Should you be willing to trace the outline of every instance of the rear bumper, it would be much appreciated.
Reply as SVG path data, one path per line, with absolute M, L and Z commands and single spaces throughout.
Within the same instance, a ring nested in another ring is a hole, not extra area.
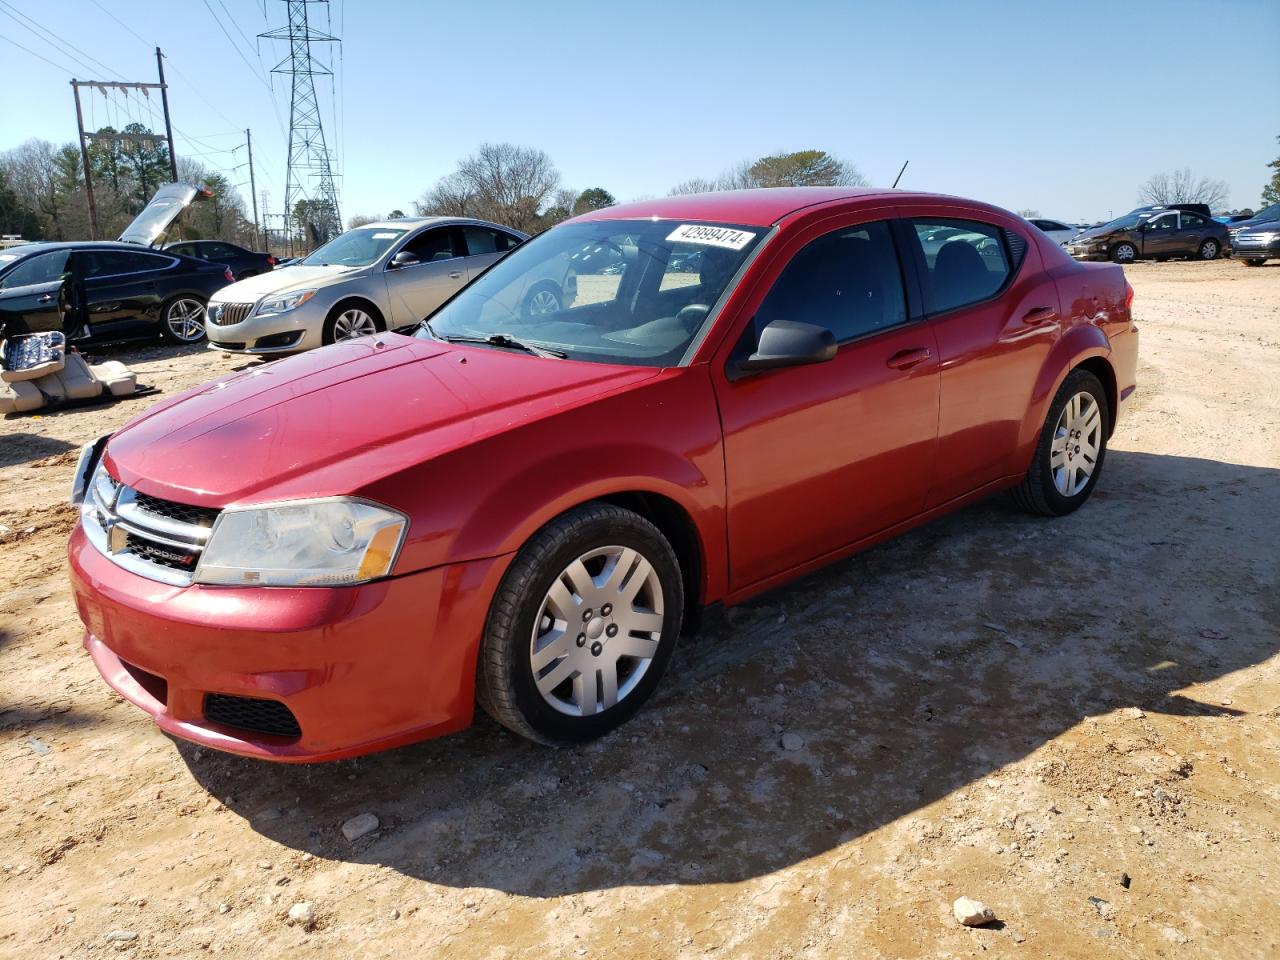
M 69 543 L 72 588 L 80 616 L 86 627 L 84 644 L 102 676 L 117 693 L 149 714 L 163 731 L 211 748 L 263 759 L 293 762 L 332 760 L 362 754 L 461 730 L 472 720 L 475 664 L 488 603 L 507 557 L 437 568 L 352 588 L 282 588 L 172 587 L 127 572 L 91 546 L 78 526 Z M 300 734 L 294 737 L 265 734 L 209 720 L 205 700 L 212 693 L 284 704 L 296 719 Z

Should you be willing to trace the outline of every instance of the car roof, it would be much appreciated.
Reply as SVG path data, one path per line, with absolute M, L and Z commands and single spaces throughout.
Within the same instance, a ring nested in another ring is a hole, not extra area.
M 840 200 L 865 199 L 888 196 L 902 197 L 910 194 L 881 188 L 849 187 L 788 187 L 719 191 L 710 193 L 678 195 L 612 206 L 589 212 L 575 219 L 587 220 L 642 219 L 646 218 L 698 220 L 756 226 L 769 226 L 802 208 Z
M 470 224 L 497 227 L 504 230 L 519 233 L 515 228 L 492 222 L 470 217 L 446 216 L 413 216 L 379 221 L 363 224 L 358 229 L 415 229 L 422 226 L 433 225 L 459 224 L 464 225 Z
M 24 256 L 61 249 L 86 249 L 120 250 L 134 252 L 160 252 L 155 248 L 147 247 L 140 244 L 115 241 L 86 241 L 36 241 L 15 247 L 5 248 L 10 251 L 20 250 Z

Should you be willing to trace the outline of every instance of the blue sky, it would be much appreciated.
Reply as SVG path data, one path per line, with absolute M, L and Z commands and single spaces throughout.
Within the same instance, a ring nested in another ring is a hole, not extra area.
M 544 149 L 573 188 L 601 185 L 622 199 L 663 193 L 691 176 L 713 176 L 740 160 L 779 151 L 819 147 L 855 163 L 873 184 L 888 184 L 909 157 L 902 187 L 955 193 L 1070 220 L 1093 220 L 1134 207 L 1138 185 L 1152 173 L 1183 167 L 1228 183 L 1231 207 L 1254 205 L 1280 147 L 1280 2 L 1273 0 L 1122 2 L 758 2 L 754 0 L 627 3 L 385 0 L 332 0 L 331 20 L 343 39 L 332 103 L 328 78 L 318 79 L 326 124 L 338 159 L 342 216 L 403 208 L 482 141 L 509 141 Z M 276 77 L 275 104 L 260 71 L 284 55 L 283 45 L 254 37 L 286 19 L 282 0 L 0 0 L 0 34 L 61 65 L 61 69 L 0 41 L 0 70 L 5 91 L 0 117 L 0 150 L 32 137 L 71 142 L 76 132 L 69 77 L 100 79 L 99 63 L 79 64 L 14 10 L 123 76 L 152 81 L 155 44 L 166 51 L 174 122 L 183 133 L 177 148 L 246 180 L 239 129 L 252 127 L 259 186 L 277 208 L 282 198 L 289 87 Z M 91 117 L 100 124 L 113 118 L 99 95 Z M 324 3 L 311 7 L 323 26 Z

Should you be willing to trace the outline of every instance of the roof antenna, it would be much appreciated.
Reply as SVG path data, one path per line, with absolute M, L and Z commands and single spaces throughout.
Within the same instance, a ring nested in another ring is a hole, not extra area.
M 891 189 L 896 189 L 897 186 L 909 162 L 909 160 L 903 162 L 904 163 L 893 183 Z

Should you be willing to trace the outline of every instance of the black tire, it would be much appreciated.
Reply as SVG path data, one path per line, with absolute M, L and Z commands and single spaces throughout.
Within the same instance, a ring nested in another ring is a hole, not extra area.
M 1106 392 L 1098 378 L 1088 371 L 1077 368 L 1067 376 L 1051 403 L 1031 464 L 1021 483 L 1010 492 L 1018 505 L 1030 513 L 1050 517 L 1062 516 L 1075 511 L 1087 501 L 1100 477 L 1105 459 L 1111 414 Z M 1101 425 L 1098 456 L 1088 480 L 1080 490 L 1069 496 L 1063 494 L 1056 485 L 1051 460 L 1051 449 L 1059 421 L 1068 402 L 1079 393 L 1089 393 L 1101 412 Z
M 1132 242 L 1124 241 L 1115 245 L 1110 252 L 1110 257 L 1113 262 L 1120 264 L 1134 263 L 1137 259 L 1137 252 L 1136 247 Z M 1127 249 L 1128 253 L 1124 253 Z
M 527 293 L 522 303 L 521 312 L 522 317 L 527 319 L 545 314 L 557 312 L 564 307 L 564 298 L 560 286 L 553 281 L 545 280 L 534 285 Z M 550 306 L 550 300 L 554 300 L 554 306 Z
M 334 343 L 336 326 L 340 317 L 348 311 L 353 309 L 363 311 L 372 319 L 375 329 L 374 333 L 387 331 L 386 324 L 379 310 L 372 304 L 363 300 L 347 300 L 339 303 L 333 307 L 327 316 L 322 331 L 322 344 L 327 346 Z
M 192 303 L 199 303 L 202 310 L 207 307 L 207 298 L 189 294 L 181 294 L 170 298 L 162 304 L 159 314 L 159 325 L 161 337 L 169 343 L 188 345 L 201 342 L 205 337 L 205 333 L 203 325 L 203 313 L 201 316 L 199 333 L 188 337 L 183 336 L 173 329 L 171 323 L 180 322 L 172 314 L 182 306 Z
M 1197 251 L 1197 258 L 1201 260 L 1210 261 L 1217 259 L 1222 250 L 1222 246 L 1220 242 L 1212 238 L 1203 241 L 1200 245 Z
M 1247 258 L 1242 261 L 1249 267 L 1260 267 L 1265 265 L 1266 260 L 1262 258 Z
M 684 600 L 680 563 L 669 542 L 652 523 L 631 511 L 607 503 L 591 502 L 569 511 L 538 531 L 523 547 L 501 581 L 490 608 L 481 645 L 476 684 L 477 701 L 495 720 L 514 732 L 540 743 L 556 746 L 586 741 L 603 735 L 629 719 L 654 692 L 671 657 L 682 623 Z M 635 686 L 613 705 L 588 716 L 572 716 L 555 709 L 537 689 L 531 657 L 535 626 L 546 595 L 569 565 L 592 550 L 613 545 L 634 549 L 652 565 L 662 589 L 662 628 L 653 656 Z

